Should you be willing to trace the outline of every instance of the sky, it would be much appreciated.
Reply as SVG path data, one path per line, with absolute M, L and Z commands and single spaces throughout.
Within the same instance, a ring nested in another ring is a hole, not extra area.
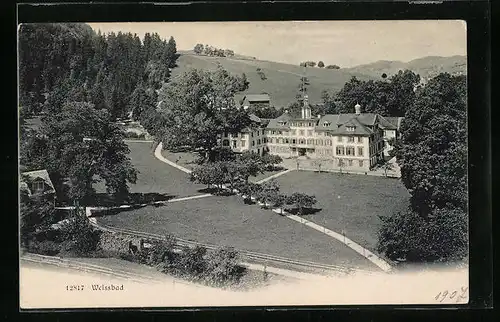
M 405 62 L 426 56 L 443 56 L 466 55 L 466 22 L 457 20 L 425 20 L 375 21 L 318 21 L 254 22 L 165 22 L 143 23 L 88 23 L 93 29 L 104 33 L 121 31 L 135 33 L 142 38 L 146 32 L 157 33 L 163 38 L 174 37 L 178 50 L 191 50 L 197 43 L 208 44 L 218 48 L 231 49 L 237 54 L 253 56 L 259 59 L 294 64 L 307 60 L 316 61 L 322 60 L 326 65 L 335 64 L 345 68 L 382 60 L 396 60 Z

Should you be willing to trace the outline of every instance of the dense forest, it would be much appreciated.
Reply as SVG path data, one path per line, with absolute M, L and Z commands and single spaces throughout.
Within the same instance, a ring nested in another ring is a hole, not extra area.
M 19 85 L 20 107 L 24 114 L 56 113 L 65 101 L 76 101 L 93 103 L 97 109 L 106 108 L 113 119 L 127 116 L 133 92 L 138 88 L 149 89 L 152 97 L 168 78 L 177 58 L 175 39 L 171 38 L 167 41 L 156 34 L 146 34 L 142 40 L 135 34 L 117 32 L 105 35 L 93 31 L 87 24 L 22 24 L 19 31 Z

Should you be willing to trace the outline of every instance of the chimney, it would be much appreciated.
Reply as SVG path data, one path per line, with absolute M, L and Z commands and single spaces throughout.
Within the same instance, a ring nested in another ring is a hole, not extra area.
M 358 104 L 356 104 L 355 107 L 355 113 L 356 115 L 360 115 L 361 113 L 361 106 Z

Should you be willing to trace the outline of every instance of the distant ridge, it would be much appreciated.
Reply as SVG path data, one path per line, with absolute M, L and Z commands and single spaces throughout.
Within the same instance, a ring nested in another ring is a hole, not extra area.
M 456 55 L 447 57 L 439 56 L 428 56 L 412 60 L 408 62 L 382 60 L 367 64 L 360 65 L 344 69 L 352 72 L 356 72 L 374 77 L 379 77 L 385 72 L 389 77 L 401 70 L 408 69 L 413 71 L 418 74 L 423 78 L 427 79 L 433 77 L 442 72 L 447 72 L 451 74 L 467 74 L 467 57 L 465 56 Z

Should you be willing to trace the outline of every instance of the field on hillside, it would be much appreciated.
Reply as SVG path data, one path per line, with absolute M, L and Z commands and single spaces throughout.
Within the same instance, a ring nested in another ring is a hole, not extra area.
M 298 87 L 300 83 L 300 79 L 304 74 L 304 68 L 296 65 L 265 61 L 244 59 L 233 59 L 222 57 L 211 57 L 185 54 L 181 54 L 177 61 L 178 67 L 173 69 L 172 74 L 174 77 L 182 73 L 190 68 L 209 70 L 214 70 L 219 62 L 230 73 L 239 75 L 245 73 L 250 84 L 249 89 L 244 93 L 261 93 L 266 92 L 271 96 L 272 104 L 277 107 L 283 107 L 295 101 Z M 371 77 L 355 72 L 348 72 L 341 70 L 313 68 L 306 68 L 305 75 L 309 79 L 310 85 L 308 89 L 309 100 L 312 104 L 321 102 L 321 93 L 323 90 L 334 91 L 338 91 L 354 76 L 365 81 Z M 263 71 L 268 79 L 262 81 L 257 72 L 257 67 Z
M 311 221 L 340 233 L 344 230 L 347 237 L 361 245 L 375 251 L 377 240 L 377 235 L 381 222 L 378 216 L 384 215 L 390 215 L 397 211 L 405 209 L 409 201 L 409 194 L 403 184 L 397 179 L 351 174 L 325 173 L 319 173 L 308 171 L 293 171 L 275 179 L 280 185 L 282 191 L 286 193 L 299 192 L 315 195 L 317 200 L 316 208 L 322 210 L 303 217 Z

